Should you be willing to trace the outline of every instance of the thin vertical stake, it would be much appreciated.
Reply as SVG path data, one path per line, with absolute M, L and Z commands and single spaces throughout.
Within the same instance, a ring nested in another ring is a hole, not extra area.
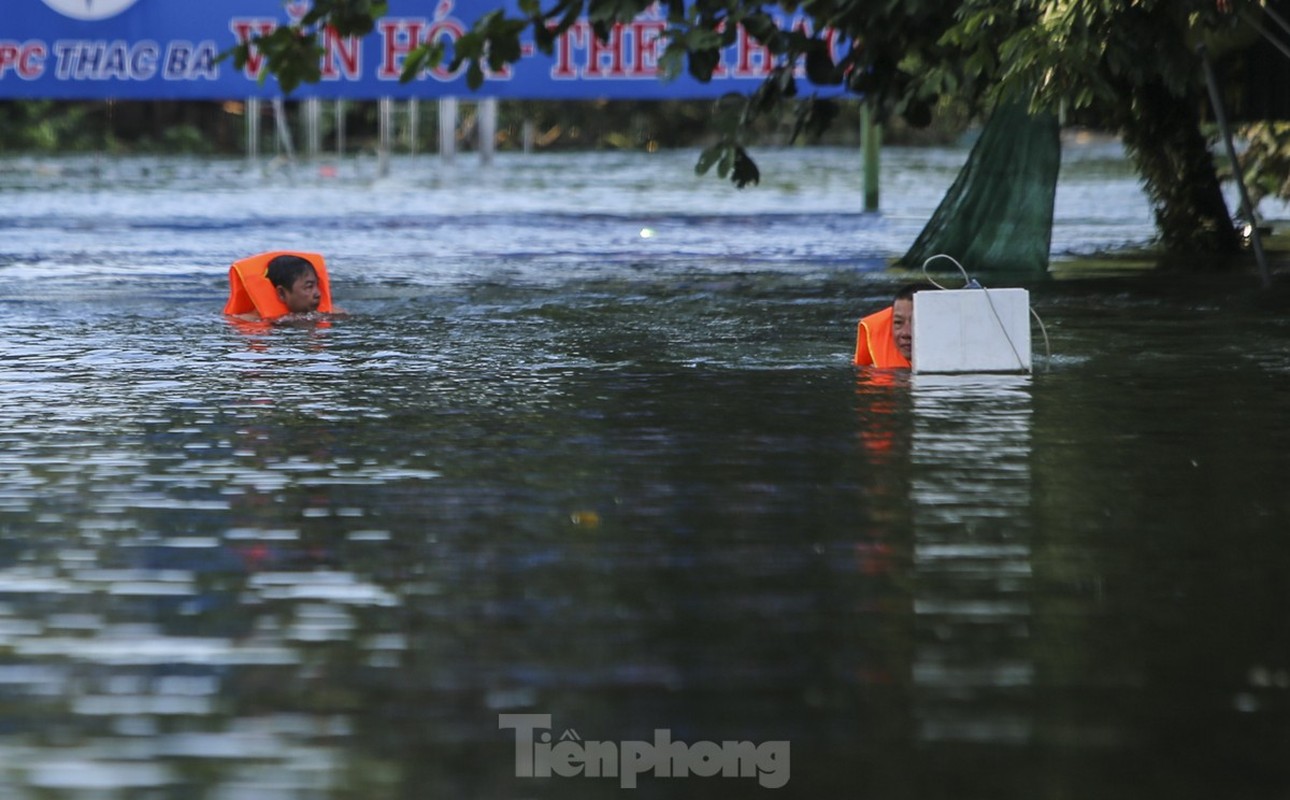
M 407 132 L 409 143 L 409 154 L 415 156 L 417 152 L 419 132 L 419 119 L 420 115 L 419 100 L 416 98 L 412 98 L 407 101 Z
M 441 158 L 446 161 L 452 160 L 455 154 L 456 146 L 456 133 L 458 109 L 458 100 L 454 97 L 444 97 L 439 100 L 439 148 Z
M 390 149 L 392 114 L 392 99 L 387 97 L 378 100 L 378 126 L 379 130 L 378 161 L 378 175 L 383 178 L 389 176 L 390 166 Z
M 246 119 L 246 150 L 248 160 L 253 162 L 258 159 L 259 154 L 260 126 L 260 100 L 253 97 L 246 100 L 244 111 Z
M 288 160 L 294 161 L 294 148 L 285 109 L 285 103 L 281 97 L 272 99 L 272 104 L 278 141 Z
M 495 150 L 498 108 L 498 102 L 496 98 L 486 98 L 479 102 L 478 113 L 479 117 L 478 134 L 478 144 L 482 163 L 487 165 L 492 163 Z
M 861 105 L 861 138 L 864 170 L 863 175 L 864 208 L 866 212 L 878 211 L 879 207 L 881 128 L 873 122 L 871 105 L 867 102 Z
M 335 104 L 336 151 L 338 160 L 343 160 L 345 152 L 345 124 L 344 99 L 336 99 Z
M 303 103 L 306 129 L 306 154 L 309 159 L 314 159 L 318 157 L 320 150 L 320 100 L 316 98 L 306 98 Z
M 1242 213 L 1248 221 L 1251 229 L 1251 240 L 1260 272 L 1261 281 L 1263 288 L 1270 288 L 1271 280 L 1262 244 L 1258 225 L 1240 167 L 1218 85 L 1206 48 L 1203 44 L 1196 49 L 1201 58 L 1211 102 L 1225 145 L 1239 193 Z

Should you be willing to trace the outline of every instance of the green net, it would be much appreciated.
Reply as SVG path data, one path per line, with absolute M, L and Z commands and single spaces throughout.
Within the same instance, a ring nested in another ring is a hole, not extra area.
M 1055 193 L 1061 155 L 1058 120 L 1054 114 L 1030 116 L 1024 104 L 1005 104 L 995 110 L 972 149 L 967 162 L 928 223 L 899 264 L 911 268 L 920 268 L 925 260 L 938 253 L 953 256 L 971 272 L 1045 271 L 1048 265 Z

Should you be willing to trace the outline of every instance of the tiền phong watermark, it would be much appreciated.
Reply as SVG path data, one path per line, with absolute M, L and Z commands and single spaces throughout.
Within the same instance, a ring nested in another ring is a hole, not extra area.
M 620 742 L 583 740 L 572 727 L 565 730 L 555 742 L 551 738 L 551 714 L 498 714 L 499 729 L 513 729 L 515 733 L 515 775 L 522 778 L 577 777 L 617 777 L 622 788 L 636 788 L 638 775 L 649 774 L 663 778 L 704 777 L 755 778 L 762 787 L 774 789 L 786 785 L 790 776 L 790 743 L 786 741 L 769 741 L 758 744 L 748 741 L 701 741 L 693 743 L 672 740 L 669 729 L 655 729 L 653 741 L 624 740 Z

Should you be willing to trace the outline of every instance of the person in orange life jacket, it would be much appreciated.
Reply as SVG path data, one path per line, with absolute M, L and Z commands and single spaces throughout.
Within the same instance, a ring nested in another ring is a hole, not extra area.
M 857 328 L 856 350 L 852 361 L 855 365 L 894 369 L 910 369 L 912 355 L 913 295 L 922 288 L 914 283 L 903 287 L 896 293 L 891 306 L 861 319 Z
M 308 315 L 318 311 L 333 313 L 339 311 L 331 307 L 329 286 L 322 257 L 316 254 L 279 253 L 262 254 L 238 261 L 230 270 L 230 298 L 224 312 L 237 320 L 256 321 L 271 319 L 289 319 L 299 315 Z

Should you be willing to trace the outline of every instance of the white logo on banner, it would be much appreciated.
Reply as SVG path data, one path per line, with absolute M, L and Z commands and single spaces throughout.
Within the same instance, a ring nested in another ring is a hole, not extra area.
M 44 3 L 55 11 L 66 16 L 83 20 L 96 20 L 108 18 L 119 14 L 135 4 L 139 0 L 43 0 Z

